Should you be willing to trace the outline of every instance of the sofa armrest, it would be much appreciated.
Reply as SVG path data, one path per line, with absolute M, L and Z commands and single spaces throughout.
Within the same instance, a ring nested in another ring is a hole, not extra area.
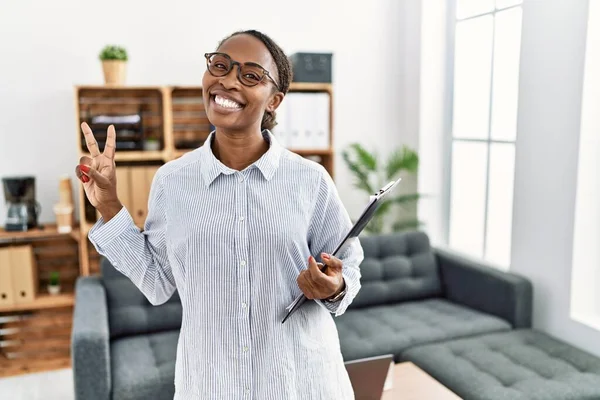
M 501 318 L 512 324 L 514 329 L 531 327 L 532 321 L 532 311 L 533 291 L 531 282 L 525 278 L 515 274 L 498 270 L 481 262 L 477 262 L 441 249 L 434 249 L 439 268 L 445 296 L 449 300 Z
M 108 314 L 105 290 L 99 277 L 82 277 L 77 280 L 75 294 L 75 305 L 73 321 L 71 348 L 75 395 L 75 400 L 109 400 L 111 389 L 111 381 Z

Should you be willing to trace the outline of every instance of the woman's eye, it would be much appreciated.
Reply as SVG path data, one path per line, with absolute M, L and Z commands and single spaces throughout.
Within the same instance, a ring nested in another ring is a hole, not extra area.
M 257 81 L 261 80 L 260 79 L 256 74 L 250 73 L 244 74 L 245 78 Z
M 226 69 L 226 68 L 225 64 L 218 62 L 214 64 L 215 67 L 221 69 Z

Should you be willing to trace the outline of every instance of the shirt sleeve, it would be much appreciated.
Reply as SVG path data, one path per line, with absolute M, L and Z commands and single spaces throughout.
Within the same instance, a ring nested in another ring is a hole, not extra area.
M 322 252 L 330 254 L 334 252 L 336 247 L 351 228 L 352 222 L 340 198 L 336 187 L 328 173 L 324 171 L 321 180 L 314 209 L 309 228 L 309 247 L 312 254 L 319 260 Z M 338 256 L 343 264 L 342 274 L 346 285 L 346 294 L 342 299 L 334 303 L 320 300 L 316 301 L 336 316 L 342 315 L 351 303 L 361 287 L 360 278 L 361 278 L 360 265 L 364 258 L 363 249 L 359 240 L 355 239 L 352 244 L 345 249 L 343 253 Z
M 99 253 L 108 259 L 115 268 L 130 279 L 153 305 L 158 305 L 167 301 L 175 291 L 175 281 L 168 259 L 166 241 L 166 214 L 165 199 L 159 170 L 153 179 L 149 197 L 148 213 L 143 232 L 137 227 L 127 209 L 123 207 L 118 214 L 107 222 L 100 218 L 90 231 L 88 237 Z

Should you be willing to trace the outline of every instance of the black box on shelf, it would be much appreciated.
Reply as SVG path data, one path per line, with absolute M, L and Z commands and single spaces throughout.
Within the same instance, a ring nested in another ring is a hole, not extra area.
M 144 133 L 141 114 L 122 115 L 102 114 L 100 115 L 92 115 L 86 121 L 94 133 L 98 144 L 99 150 L 103 152 L 106 141 L 107 130 L 110 125 L 114 125 L 116 134 L 116 151 L 127 151 L 144 150 Z M 85 140 L 82 135 L 82 150 L 87 151 Z
M 293 82 L 307 82 L 328 83 L 332 83 L 332 53 L 307 53 L 299 52 L 291 55 L 290 60 L 292 64 L 293 72 Z

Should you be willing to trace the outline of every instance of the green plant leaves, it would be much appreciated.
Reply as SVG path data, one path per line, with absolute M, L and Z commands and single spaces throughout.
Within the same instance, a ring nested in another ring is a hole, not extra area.
M 397 231 L 395 232 L 419 228 L 424 224 L 416 219 L 411 219 L 407 220 L 404 220 L 396 221 L 392 227 L 393 231 Z
M 49 275 L 49 284 L 55 286 L 59 285 L 60 277 L 59 273 L 57 272 L 51 272 Z
M 370 153 L 359 144 L 355 143 L 350 146 L 354 150 L 359 162 L 363 167 L 369 171 L 373 171 L 373 172 L 377 170 L 377 164 L 376 157 Z
M 414 174 L 418 170 L 419 158 L 417 152 L 414 151 L 406 146 L 403 146 L 403 148 L 395 151 L 391 155 L 386 165 L 386 171 L 388 179 L 392 179 L 396 178 L 399 173 L 404 170 Z
M 103 61 L 110 60 L 117 60 L 126 61 L 128 60 L 128 56 L 126 51 L 123 47 L 115 45 L 106 45 L 102 50 L 99 55 L 99 59 Z
M 370 195 L 374 194 L 379 187 L 392 179 L 396 179 L 403 171 L 413 174 L 418 171 L 419 158 L 417 152 L 405 146 L 393 152 L 388 159 L 383 168 L 379 168 L 376 155 L 368 151 L 358 143 L 354 143 L 341 153 L 348 168 L 355 178 L 354 186 Z M 380 234 L 384 232 L 385 227 L 391 225 L 392 231 L 399 231 L 417 228 L 421 226 L 421 222 L 411 216 L 402 218 L 402 214 L 413 212 L 410 208 L 404 210 L 400 209 L 397 220 L 392 223 L 390 217 L 394 210 L 418 201 L 423 195 L 416 193 L 399 195 L 385 200 L 379 207 L 369 224 L 365 228 L 363 232 L 373 234 Z M 376 189 L 372 185 L 377 185 Z
M 364 166 L 350 159 L 350 155 L 347 151 L 343 151 L 342 156 L 348 167 L 355 176 L 355 181 L 354 186 L 359 189 L 363 190 L 371 194 L 375 193 L 371 185 L 370 185 L 368 173 L 365 170 Z
M 423 197 L 425 197 L 423 195 L 416 193 L 412 194 L 401 195 L 396 197 L 389 201 L 395 202 L 393 203 L 397 204 L 401 204 L 400 205 L 417 201 Z

